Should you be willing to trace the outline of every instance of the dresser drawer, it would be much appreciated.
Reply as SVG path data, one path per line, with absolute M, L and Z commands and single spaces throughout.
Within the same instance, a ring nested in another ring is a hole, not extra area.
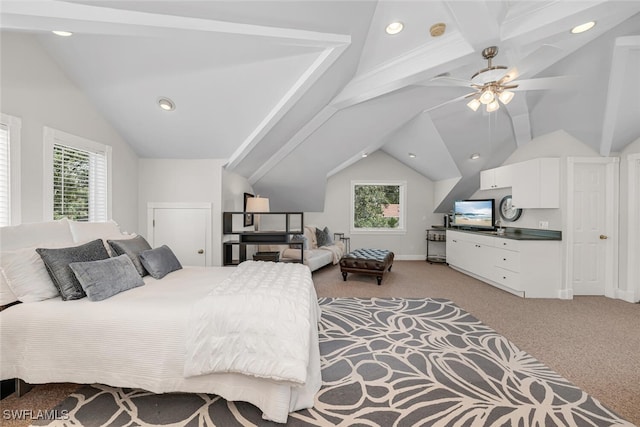
M 514 272 L 520 272 L 520 253 L 518 252 L 507 250 L 497 250 L 495 261 L 495 266 Z
M 508 270 L 500 267 L 495 267 L 495 273 L 494 280 L 498 283 L 511 289 L 521 291 L 521 286 L 519 273 Z
M 504 249 L 512 251 L 519 251 L 520 249 L 520 242 L 516 240 L 499 238 L 496 238 L 494 242 L 494 246 L 501 249 Z

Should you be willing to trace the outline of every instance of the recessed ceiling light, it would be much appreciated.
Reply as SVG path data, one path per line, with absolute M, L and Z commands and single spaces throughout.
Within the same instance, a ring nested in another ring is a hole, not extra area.
M 404 26 L 403 22 L 397 21 L 389 24 L 386 28 L 386 33 L 390 35 L 394 35 L 397 34 L 403 30 Z
M 365 158 L 369 155 L 366 153 L 362 153 L 361 157 L 364 158 Z
M 480 158 L 480 154 L 478 153 L 473 153 L 470 157 L 471 160 L 475 160 L 479 158 Z
M 68 37 L 73 35 L 73 33 L 68 31 L 56 30 L 52 30 L 52 33 L 59 36 L 64 37 Z
M 416 154 L 412 153 L 410 153 L 408 154 L 410 158 L 416 158 Z
M 573 34 L 577 34 L 585 32 L 591 29 L 596 25 L 595 21 L 592 21 L 576 26 L 571 29 L 571 33 Z
M 172 111 L 176 109 L 174 102 L 168 98 L 161 98 L 159 99 L 158 100 L 158 104 L 160 108 L 166 111 Z

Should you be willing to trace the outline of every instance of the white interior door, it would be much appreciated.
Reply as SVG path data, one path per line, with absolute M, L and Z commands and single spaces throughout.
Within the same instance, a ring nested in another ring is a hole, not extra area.
M 586 160 L 572 163 L 573 168 L 569 168 L 570 191 L 568 211 L 569 239 L 570 252 L 569 265 L 573 295 L 610 295 L 614 288 L 614 271 L 617 271 L 617 242 L 616 222 L 618 209 L 617 198 L 613 197 L 614 187 L 611 163 L 597 157 L 593 162 Z M 611 202 L 615 198 L 616 204 Z
M 211 265 L 209 250 L 210 246 L 210 235 L 211 209 L 195 207 L 191 205 L 182 205 L 150 204 L 149 209 L 150 244 L 154 247 L 165 245 L 169 246 L 183 266 L 204 266 Z

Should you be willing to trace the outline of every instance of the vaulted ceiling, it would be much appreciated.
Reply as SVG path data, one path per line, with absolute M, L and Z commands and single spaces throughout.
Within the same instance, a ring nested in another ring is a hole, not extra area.
M 321 211 L 328 177 L 360 159 L 363 154 L 380 149 L 434 181 L 458 179 L 448 198 L 467 197 L 478 189 L 478 171 L 501 164 L 517 147 L 539 136 L 562 128 L 604 156 L 620 150 L 640 136 L 640 1 L 479 1 L 397 0 L 315 1 L 119 1 L 3 0 L 0 10 L 2 31 L 31 32 L 142 158 L 228 158 L 227 169 L 246 177 L 258 193 L 270 196 L 272 208 L 279 210 Z M 495 112 L 472 111 L 465 106 L 473 88 L 457 84 L 488 65 L 480 52 L 490 45 L 500 49 L 492 65 L 506 65 L 522 84 L 512 102 Z M 570 34 L 571 27 L 592 20 L 597 25 L 583 34 Z M 404 22 L 404 31 L 389 36 L 384 29 L 392 21 Z M 160 97 L 170 98 L 177 108 L 169 113 L 156 105 Z M 447 25 L 444 34 L 433 37 L 429 29 L 438 22 Z M 72 31 L 73 37 L 55 37 L 50 30 Z M 478 152 L 481 158 L 472 162 L 469 156 Z

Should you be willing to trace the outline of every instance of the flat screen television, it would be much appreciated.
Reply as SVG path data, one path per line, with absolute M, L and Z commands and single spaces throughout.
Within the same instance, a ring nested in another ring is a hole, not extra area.
M 494 229 L 495 219 L 495 203 L 494 199 L 480 199 L 478 200 L 459 200 L 454 202 L 453 218 L 452 225 L 460 228 L 479 229 Z

